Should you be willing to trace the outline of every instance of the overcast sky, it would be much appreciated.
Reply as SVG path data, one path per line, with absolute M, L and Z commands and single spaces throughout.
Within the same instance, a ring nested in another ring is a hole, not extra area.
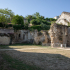
M 41 15 L 45 17 L 52 18 L 61 14 L 63 11 L 70 12 L 70 0 L 0 0 L 0 8 L 4 9 L 5 8 L 11 9 L 15 14 L 22 15 L 24 17 L 28 15 L 31 15 L 35 13 L 35 12 L 39 12 L 40 14 Z

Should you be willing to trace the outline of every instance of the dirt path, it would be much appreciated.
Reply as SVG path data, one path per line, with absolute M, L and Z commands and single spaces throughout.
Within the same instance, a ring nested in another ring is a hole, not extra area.
M 45 48 L 24 48 L 20 49 L 0 49 L 0 51 L 11 50 L 25 50 L 36 49 L 47 49 Z M 57 48 L 55 49 L 66 50 L 70 50 L 70 48 Z
M 0 49 L 0 51 L 4 51 L 7 50 L 5 51 L 12 50 L 27 50 L 38 49 L 46 49 L 44 48 L 23 48 L 21 49 Z
M 24 48 L 22 49 L 0 49 L 1 50 L 5 51 L 6 53 L 12 57 L 17 59 L 23 62 L 24 63 L 26 63 L 30 65 L 34 65 L 44 69 L 45 70 L 70 70 L 70 51 L 66 50 L 60 50 L 60 47 L 59 49 L 51 48 Z
M 70 50 L 70 48 L 59 48 L 57 49 L 66 50 Z

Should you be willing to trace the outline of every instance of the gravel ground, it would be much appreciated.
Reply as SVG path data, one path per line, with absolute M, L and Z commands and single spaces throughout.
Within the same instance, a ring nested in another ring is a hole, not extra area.
M 29 49 L 21 50 L 13 49 L 15 50 L 10 50 L 6 51 L 8 50 L 5 51 L 6 53 L 14 58 L 15 58 L 23 62 L 24 63 L 26 63 L 30 65 L 35 65 L 39 67 L 44 69 L 45 70 L 70 70 L 70 51 L 69 50 L 65 50 L 50 48 L 46 48 L 40 49 L 42 48 L 38 49 L 40 48 L 36 49 Z

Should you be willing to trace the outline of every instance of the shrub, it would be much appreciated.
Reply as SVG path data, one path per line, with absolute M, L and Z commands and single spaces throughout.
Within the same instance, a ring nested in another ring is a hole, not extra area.
M 70 26 L 70 23 L 68 23 L 68 26 Z
M 37 25 L 29 27 L 32 29 L 37 29 L 39 32 L 41 30 L 41 26 L 40 25 Z
M 22 25 L 13 25 L 14 30 L 17 30 L 22 29 L 21 26 Z
M 34 31 L 34 29 L 30 27 L 31 28 L 27 28 L 29 29 L 27 30 Z
M 10 27 L 14 27 L 13 26 L 12 24 L 8 24 L 7 23 L 6 28 Z
M 46 21 L 47 20 L 42 20 L 42 24 L 43 23 L 47 25 L 51 25 L 51 23 Z
M 50 18 L 50 21 L 56 21 L 58 19 Z
M 34 25 L 40 25 L 41 24 L 41 20 L 39 19 L 34 19 L 29 22 L 32 23 Z
M 24 29 L 28 29 L 28 23 L 25 23 L 24 25 Z
M 4 25 L 1 23 L 0 22 L 0 27 L 4 27 L 5 23 Z
M 13 23 L 11 24 L 19 24 L 23 25 L 24 24 L 23 19 L 23 17 L 18 15 L 14 15 L 11 22 Z
M 50 25 L 48 25 L 41 23 L 41 26 L 42 30 L 49 30 L 50 29 Z
M 50 21 L 50 18 L 46 18 L 47 21 Z

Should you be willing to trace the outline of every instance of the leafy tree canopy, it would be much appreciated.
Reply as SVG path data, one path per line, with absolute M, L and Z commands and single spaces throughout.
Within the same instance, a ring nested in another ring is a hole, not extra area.
M 5 23 L 6 21 L 6 19 L 4 15 L 2 14 L 0 14 L 0 23 Z
M 2 14 L 0 14 L 0 27 L 4 27 L 6 23 L 6 19 L 4 15 Z
M 29 15 L 24 18 L 28 19 L 32 19 L 32 15 Z
M 56 21 L 58 19 L 50 18 L 46 18 L 47 21 Z
M 40 25 L 41 21 L 40 19 L 34 19 L 29 22 L 32 23 L 34 25 Z
M 44 30 L 49 30 L 50 29 L 50 25 L 47 25 L 42 23 L 40 24 L 43 31 Z
M 47 25 L 51 25 L 51 23 L 46 21 L 47 20 L 42 20 L 42 24 L 43 23 Z
M 12 10 L 10 10 L 7 8 L 3 9 L 0 9 L 0 14 L 2 14 L 9 17 L 9 16 L 12 17 L 14 16 L 14 12 L 13 14 Z
M 18 15 L 14 15 L 16 16 L 13 16 L 12 20 L 12 24 L 18 24 L 23 25 L 24 24 L 23 19 L 23 17 Z
M 14 16 L 14 12 L 13 14 L 12 10 L 10 10 L 6 8 L 7 9 L 0 9 L 0 22 L 3 26 L 3 28 L 5 24 L 10 23 L 13 16 Z
M 39 18 L 40 16 L 41 15 L 37 12 L 33 14 L 34 17 Z

